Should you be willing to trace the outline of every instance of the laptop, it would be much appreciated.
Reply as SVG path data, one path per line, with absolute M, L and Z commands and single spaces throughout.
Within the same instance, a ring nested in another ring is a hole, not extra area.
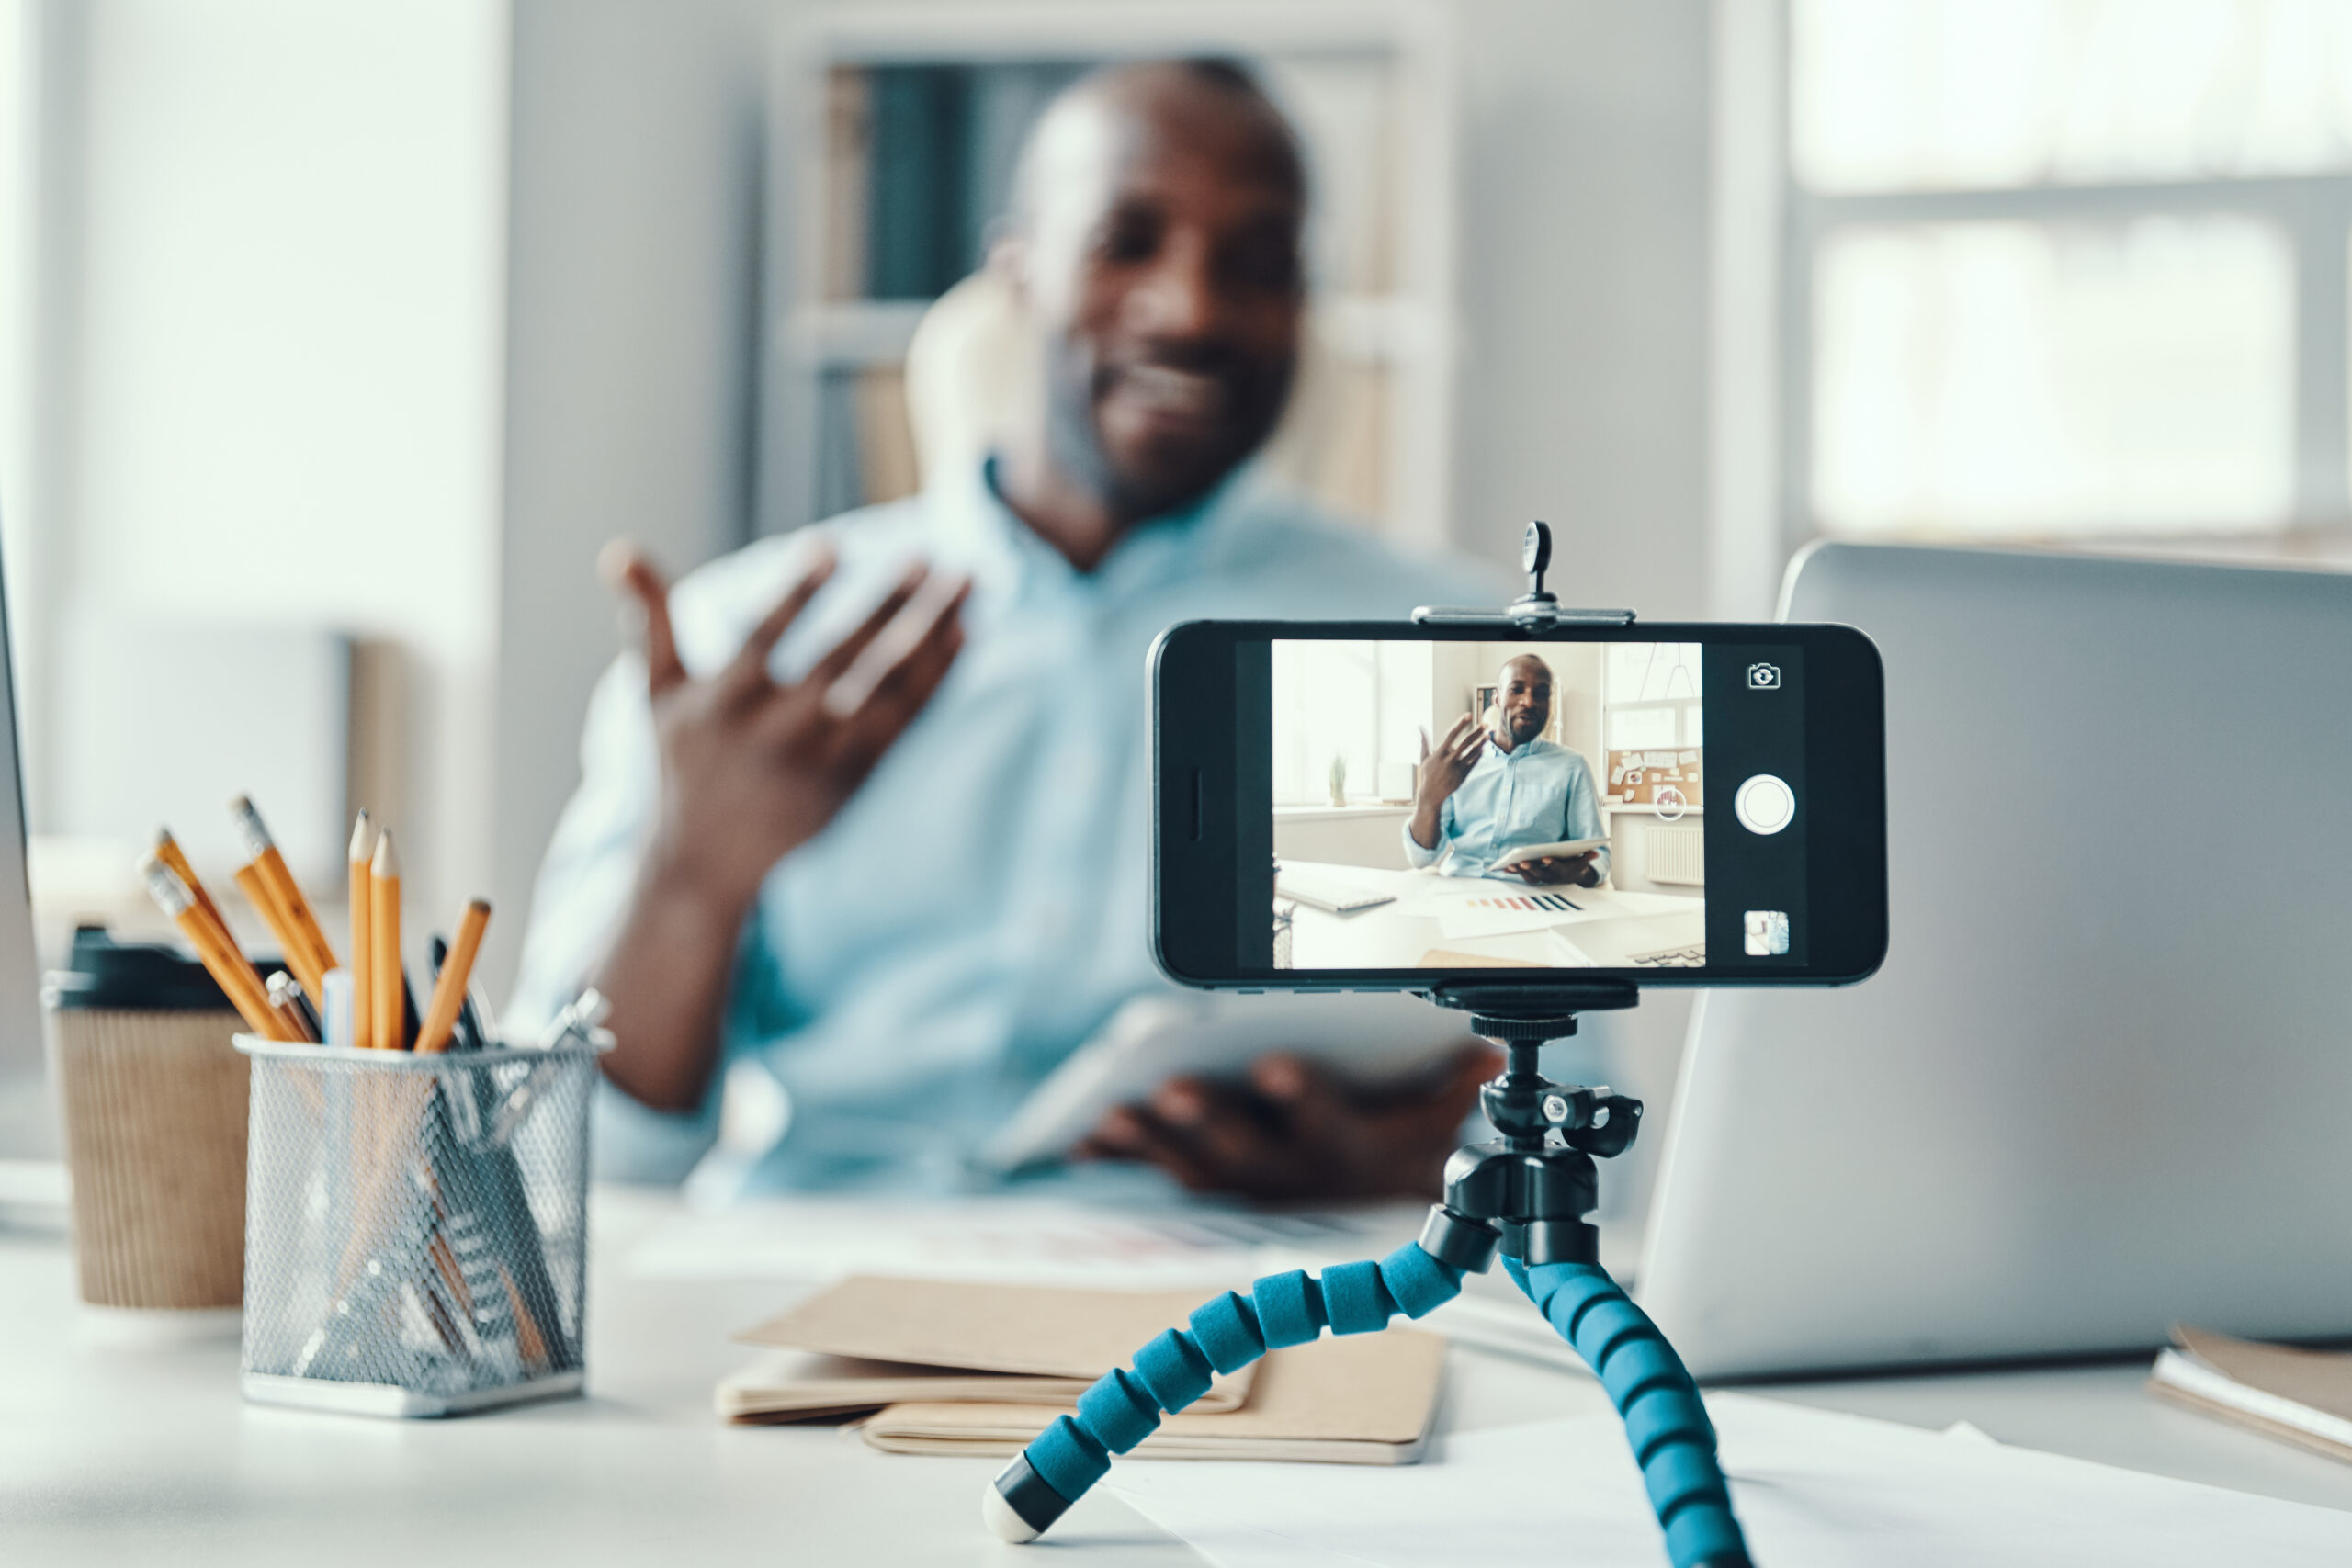
M 1695 1011 L 1649 1225 L 1641 1298 L 1696 1373 L 1714 1377 L 2149 1350 L 2178 1322 L 2262 1338 L 2352 1335 L 2352 575 L 2024 553 L 1828 544 L 1799 558 L 1783 590 L 1783 619 L 1852 623 L 1878 640 L 1886 663 L 1892 950 L 1879 976 L 1846 990 L 1707 993 Z

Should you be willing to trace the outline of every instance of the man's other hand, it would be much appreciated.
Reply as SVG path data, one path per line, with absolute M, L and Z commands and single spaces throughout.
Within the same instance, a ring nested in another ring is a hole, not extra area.
M 1510 870 L 1529 884 L 1545 886 L 1576 886 L 1585 887 L 1596 886 L 1600 879 L 1597 867 L 1597 851 L 1587 851 L 1577 856 L 1560 858 L 1547 857 L 1512 866 Z
M 823 547 L 725 666 L 700 679 L 688 674 L 678 655 L 668 606 L 668 586 L 653 565 L 632 547 L 616 541 L 599 562 L 609 581 L 633 602 L 642 619 L 641 647 L 661 759 L 661 807 L 647 874 L 736 908 L 746 908 L 773 864 L 824 829 L 938 688 L 963 643 L 960 613 L 969 583 L 935 583 L 924 600 L 932 614 L 901 617 L 930 578 L 922 565 L 911 568 L 865 620 L 795 682 L 775 680 L 767 665 L 775 646 L 831 575 L 835 559 Z
M 1159 1166 L 1193 1191 L 1231 1193 L 1263 1201 L 1440 1197 L 1444 1162 L 1461 1142 L 1463 1122 L 1476 1102 L 1479 1087 L 1500 1071 L 1501 1058 L 1490 1046 L 1469 1041 L 1431 1073 L 1408 1084 L 1369 1090 L 1346 1084 L 1328 1070 L 1295 1056 L 1272 1055 L 1255 1063 L 1246 1083 L 1218 1083 L 1187 1077 L 1170 1079 L 1145 1103 L 1114 1109 L 1080 1148 L 1080 1157 L 1139 1160 Z

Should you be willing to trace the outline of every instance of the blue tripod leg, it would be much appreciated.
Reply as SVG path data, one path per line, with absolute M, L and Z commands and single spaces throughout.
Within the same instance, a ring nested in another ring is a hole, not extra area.
M 1166 1331 L 1138 1352 L 1132 1369 L 1108 1372 L 1080 1397 L 1076 1416 L 1062 1416 L 1012 1461 L 983 1495 L 983 1517 L 993 1534 L 1014 1544 L 1035 1540 L 1108 1471 L 1113 1454 L 1127 1452 L 1157 1427 L 1163 1413 L 1180 1411 L 1205 1393 L 1214 1374 L 1232 1371 L 1273 1349 L 1314 1340 L 1327 1325 L 1337 1335 L 1379 1331 L 1398 1313 L 1418 1319 L 1459 1292 L 1463 1271 L 1408 1243 L 1380 1261 L 1338 1265 L 1317 1277 L 1297 1270 L 1256 1280 L 1248 1295 L 1226 1292 L 1193 1313 L 1186 1329 Z M 1506 1257 L 1510 1274 L 1599 1377 L 1622 1418 L 1675 1568 L 1749 1568 L 1750 1560 L 1716 1456 L 1714 1436 L 1693 1380 L 1657 1329 L 1597 1264 L 1526 1265 Z
M 1408 1243 L 1381 1260 L 1335 1265 L 1317 1277 L 1299 1269 L 1257 1280 L 1247 1295 L 1227 1292 L 1191 1314 L 1187 1328 L 1167 1330 L 1142 1348 L 1130 1370 L 1114 1370 L 1096 1382 L 1080 1399 L 1076 1415 L 1060 1416 L 1013 1461 L 983 1495 L 983 1518 L 998 1538 L 1016 1543 L 1035 1540 L 1108 1471 L 1111 1454 L 1127 1452 L 1158 1427 L 1162 1414 L 1182 1410 L 1207 1391 L 1213 1375 L 1235 1371 L 1274 1349 L 1312 1341 L 1327 1327 L 1339 1335 L 1381 1331 L 1396 1314 L 1418 1319 L 1459 1293 L 1462 1271 Z
M 1714 1434 L 1691 1376 L 1657 1327 L 1598 1264 L 1571 1262 L 1528 1266 L 1506 1254 L 1503 1261 L 1511 1277 L 1598 1376 L 1621 1417 L 1676 1568 L 1745 1568 L 1750 1562 L 1716 1454 Z

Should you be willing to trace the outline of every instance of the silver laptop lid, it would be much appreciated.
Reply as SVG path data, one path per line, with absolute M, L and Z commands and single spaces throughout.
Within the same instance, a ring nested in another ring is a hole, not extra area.
M 1695 1371 L 1715 1374 L 2077 1352 L 2156 1345 L 2176 1320 L 2262 1337 L 2352 1332 L 2352 575 L 2008 553 L 1830 545 L 1792 566 L 1784 618 L 1850 622 L 1879 641 L 1887 671 L 1892 952 L 1878 976 L 1847 991 L 1710 993 L 1696 1013 L 1645 1260 L 1644 1298 Z

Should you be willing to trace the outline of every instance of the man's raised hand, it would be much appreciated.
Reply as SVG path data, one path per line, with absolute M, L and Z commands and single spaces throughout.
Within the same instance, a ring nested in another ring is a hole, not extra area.
M 1444 803 L 1465 781 L 1492 737 L 1475 716 L 1465 716 L 1455 723 L 1433 750 L 1424 739 L 1421 745 L 1419 776 L 1409 829 L 1415 840 L 1425 850 L 1435 850 L 1439 843 L 1441 812 Z
M 660 754 L 662 800 L 646 872 L 737 909 L 746 908 L 773 864 L 825 828 L 938 688 L 963 644 L 960 613 L 969 584 L 912 566 L 866 618 L 797 681 L 778 682 L 767 669 L 773 649 L 834 572 L 835 558 L 824 545 L 725 666 L 701 678 L 689 674 L 678 654 L 669 611 L 667 584 L 653 564 L 632 546 L 616 540 L 599 562 L 608 581 L 632 602 L 642 619 L 641 646 Z
M 1473 715 L 1458 719 L 1434 750 L 1423 741 L 1419 797 L 1433 805 L 1441 804 L 1453 794 L 1467 778 L 1492 737 Z

